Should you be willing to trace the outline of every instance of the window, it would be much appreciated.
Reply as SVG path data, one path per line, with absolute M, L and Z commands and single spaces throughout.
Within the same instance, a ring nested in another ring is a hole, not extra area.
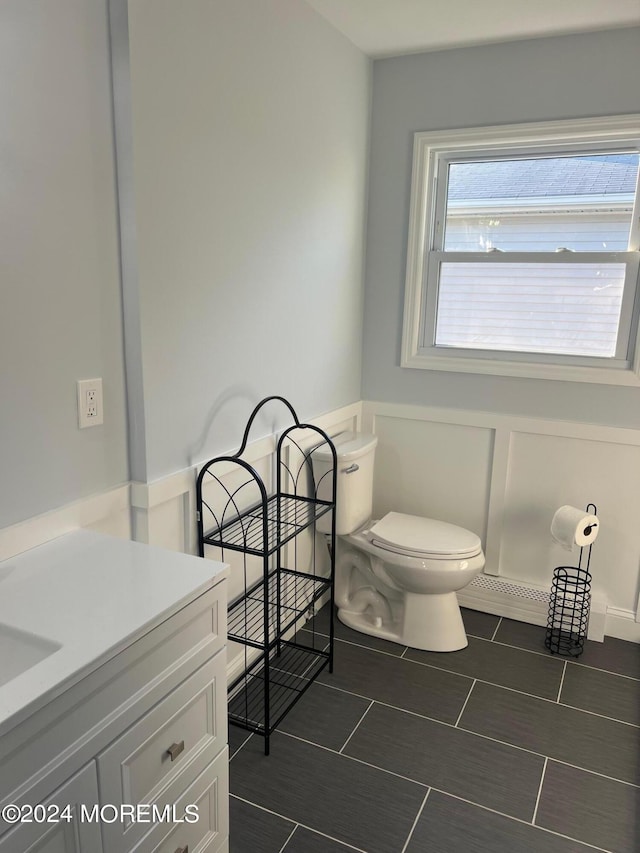
M 639 208 L 640 117 L 626 117 L 491 128 L 444 133 L 418 133 L 415 137 L 402 366 L 640 385 L 638 333 Z

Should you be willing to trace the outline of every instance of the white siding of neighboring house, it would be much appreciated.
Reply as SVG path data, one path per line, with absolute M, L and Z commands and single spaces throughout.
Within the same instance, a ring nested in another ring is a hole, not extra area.
M 560 246 L 584 252 L 626 252 L 629 239 L 629 225 L 631 218 L 631 208 L 626 212 L 615 212 L 581 213 L 579 218 L 573 213 L 506 214 L 502 213 L 458 213 L 448 216 L 445 247 L 448 251 L 465 252 L 481 252 L 493 246 L 506 251 L 529 252 L 552 252 Z
M 442 265 L 438 299 L 437 345 L 508 351 L 548 352 L 609 357 L 614 356 L 624 281 L 624 264 L 534 265 L 514 264 L 502 259 L 495 263 L 447 263 Z M 452 251 L 482 251 L 494 247 L 507 251 L 555 251 L 559 246 L 581 251 L 623 251 L 627 249 L 630 213 L 600 211 L 591 213 L 491 214 L 450 214 L 447 221 L 446 249 Z
M 578 217 L 575 213 L 557 214 L 514 215 L 501 213 L 487 214 L 456 214 L 447 216 L 446 250 L 459 251 L 482 251 L 492 246 L 508 251 L 553 251 L 559 247 L 567 247 L 579 251 L 623 251 L 627 250 L 631 213 L 631 209 L 627 212 L 605 212 L 583 213 Z

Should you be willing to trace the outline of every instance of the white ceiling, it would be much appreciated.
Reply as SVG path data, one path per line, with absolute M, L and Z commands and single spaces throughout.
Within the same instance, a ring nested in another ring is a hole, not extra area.
M 542 36 L 607 29 L 640 24 L 640 0 L 307 0 L 307 2 L 366 54 L 377 57 Z

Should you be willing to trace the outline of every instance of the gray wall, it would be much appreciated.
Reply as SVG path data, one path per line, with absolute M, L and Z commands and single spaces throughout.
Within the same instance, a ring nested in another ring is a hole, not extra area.
M 260 397 L 277 393 L 289 398 L 305 419 L 360 399 L 364 241 L 371 62 L 300 0 L 188 0 L 129 0 L 129 23 L 134 189 L 136 213 L 137 267 L 146 442 L 145 474 L 150 481 L 238 445 L 245 419 Z M 271 431 L 276 408 L 258 426 L 257 436 Z
M 265 394 L 288 395 L 305 418 L 360 399 L 364 244 L 371 63 L 308 6 L 295 0 L 129 0 L 111 0 L 118 135 L 118 172 L 126 266 L 124 304 L 121 291 L 107 0 L 4 0 L 0 5 L 0 281 L 2 297 L 0 316 L 0 528 L 134 478 L 149 481 L 236 445 L 250 407 Z M 79 431 L 76 418 L 76 378 L 104 378 L 105 426 Z M 126 321 L 132 466 L 128 466 L 122 311 Z M 272 429 L 277 409 L 258 425 L 263 434 Z
M 122 344 L 122 327 L 106 2 L 80 0 L 4 0 L 0 5 L 0 339 L 0 528 L 128 480 Z M 105 425 L 80 431 L 77 426 L 76 379 L 103 377 Z
M 640 389 L 587 384 L 399 368 L 409 205 L 413 132 L 421 131 L 640 112 L 640 28 L 522 41 L 378 60 L 374 64 L 374 77 L 366 273 L 362 388 L 364 399 L 483 410 L 638 427 L 640 423 Z

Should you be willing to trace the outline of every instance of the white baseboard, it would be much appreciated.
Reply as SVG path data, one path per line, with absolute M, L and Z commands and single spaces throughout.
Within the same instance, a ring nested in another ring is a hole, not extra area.
M 636 621 L 636 613 L 630 610 L 609 606 L 606 613 L 605 628 L 605 635 L 636 643 L 640 643 L 640 623 Z
M 495 577 L 481 574 L 468 586 L 457 593 L 458 600 L 461 606 L 535 625 L 546 626 L 549 607 L 549 589 L 538 585 L 525 583 L 519 580 L 502 577 Z M 603 642 L 605 634 L 618 637 L 609 630 L 606 601 L 595 592 L 592 596 L 588 629 L 588 639 Z

